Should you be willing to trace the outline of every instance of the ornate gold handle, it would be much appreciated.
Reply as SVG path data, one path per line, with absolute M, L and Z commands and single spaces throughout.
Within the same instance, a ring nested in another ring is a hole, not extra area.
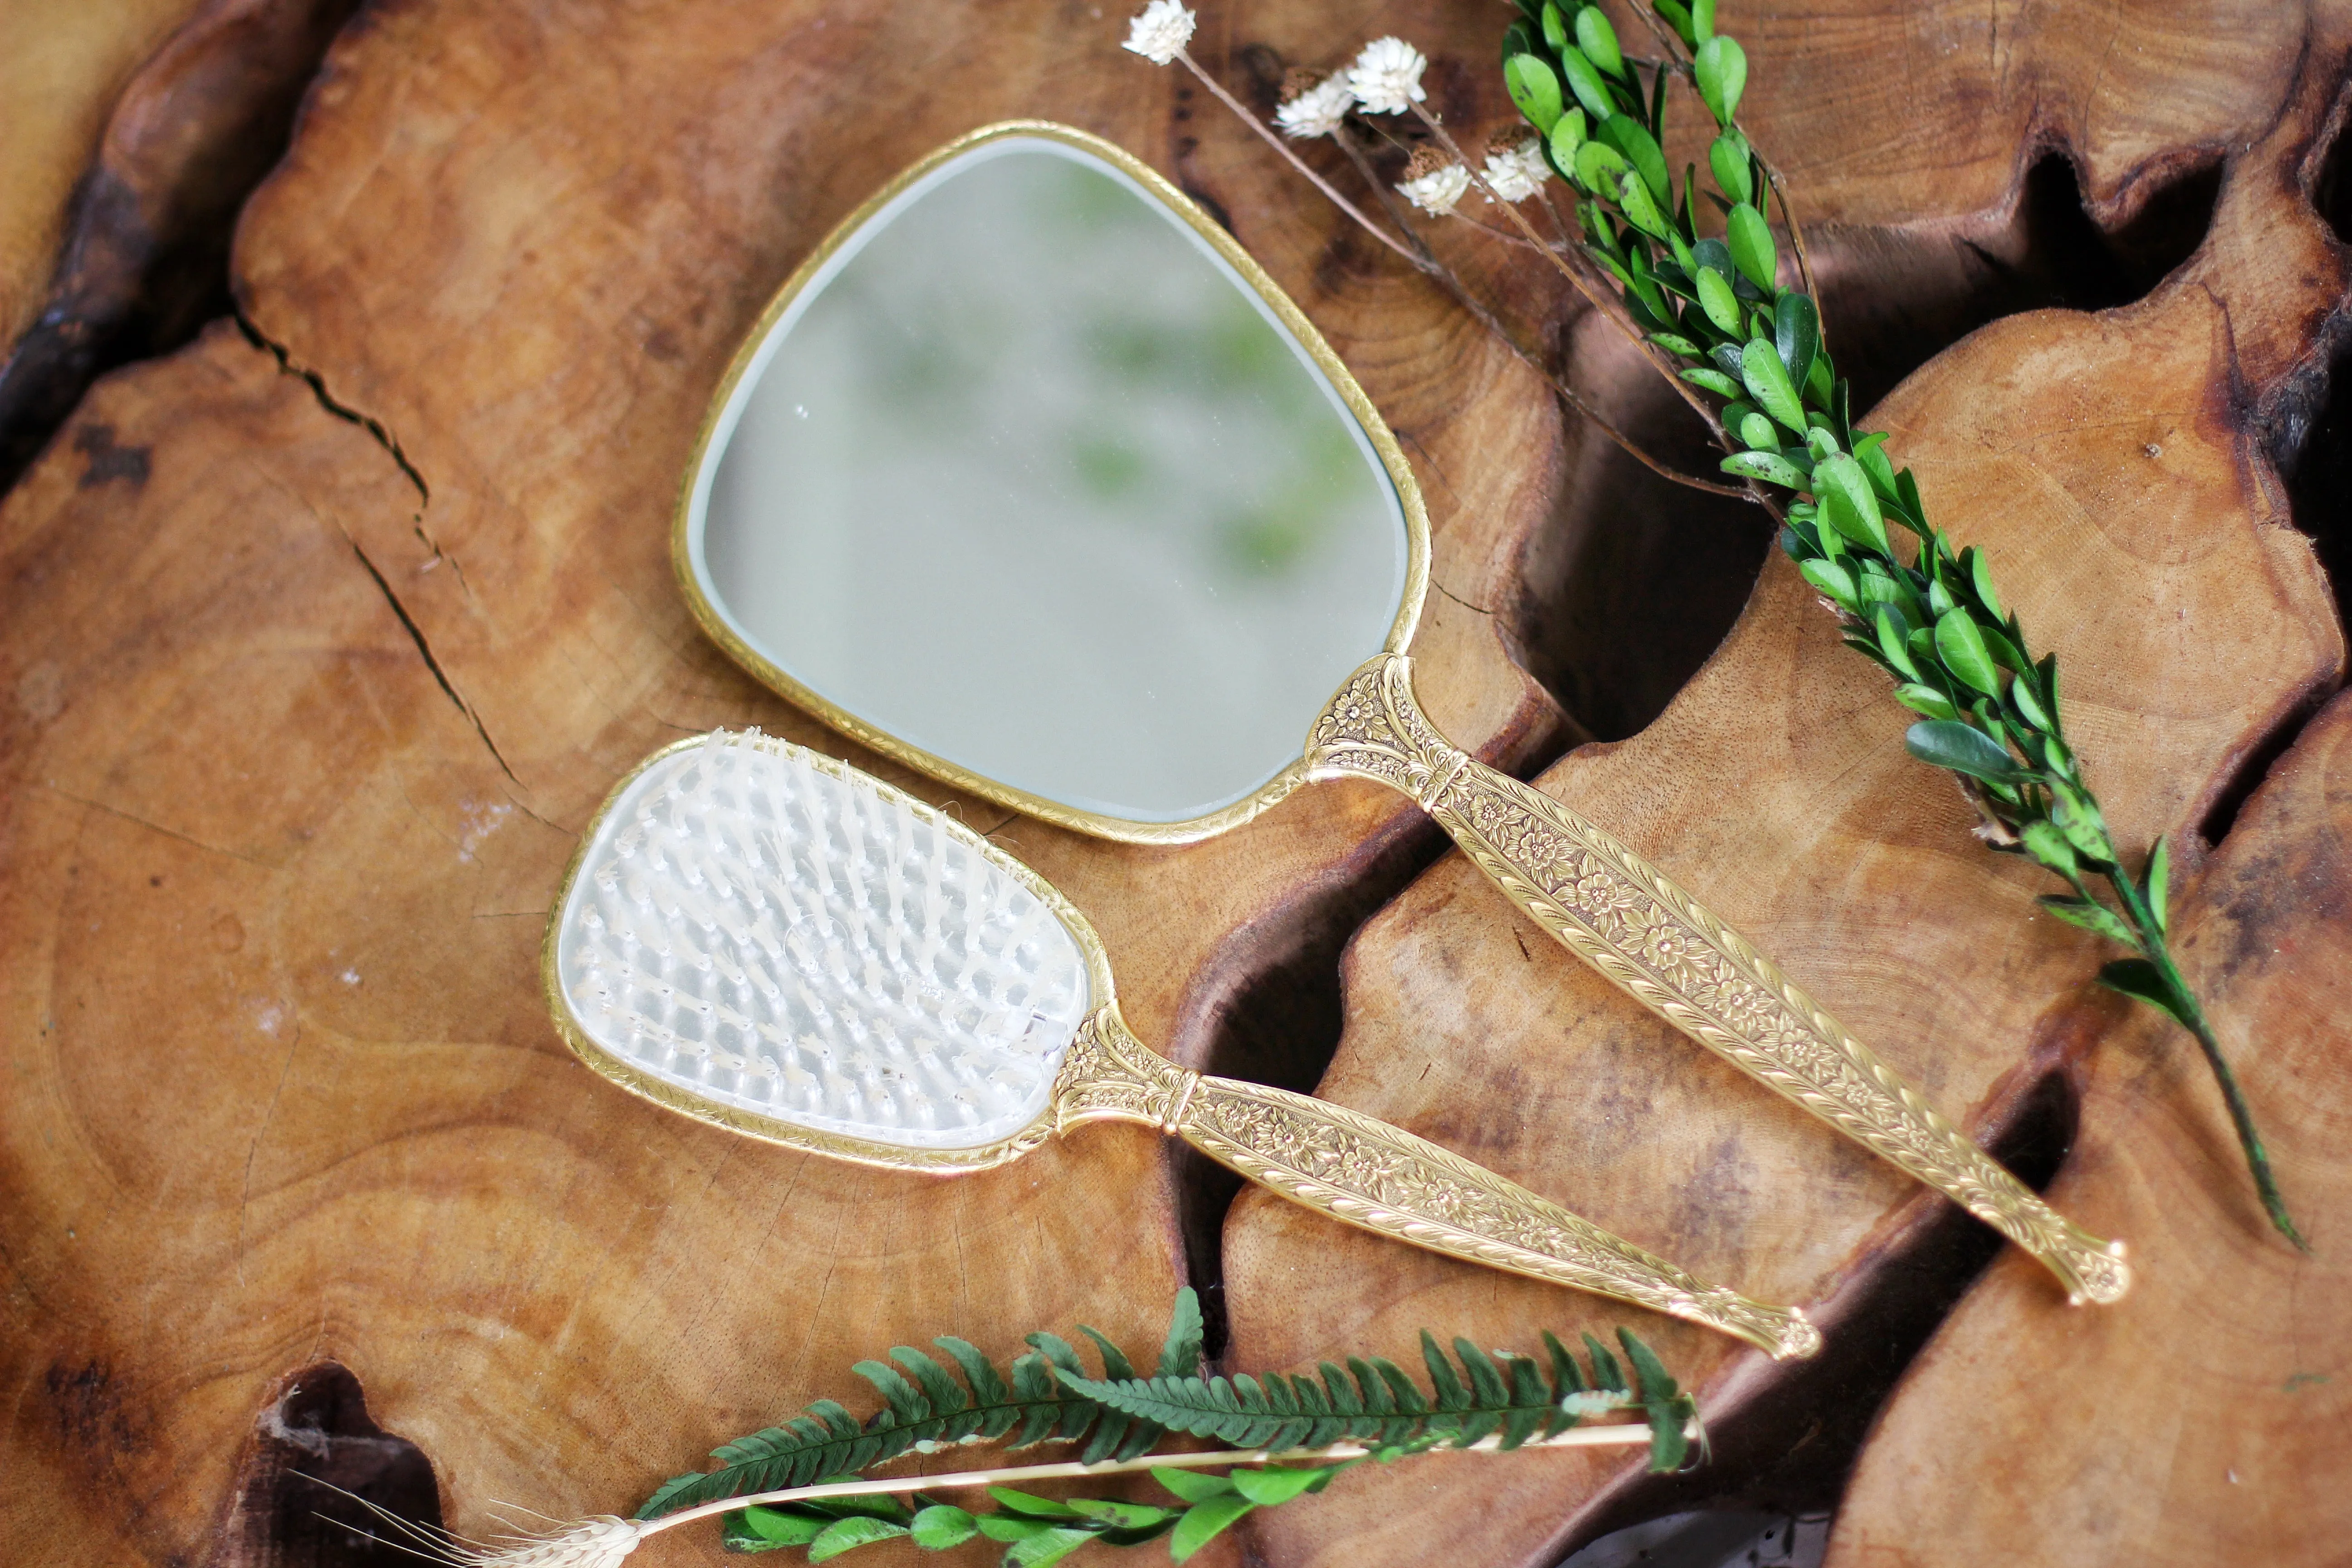
M 1498 1175 L 1412 1134 L 1343 1108 L 1273 1088 L 1196 1074 L 1168 1062 L 1133 1038 L 1110 1004 L 1089 1017 L 1066 1057 L 1055 1090 L 1057 1131 L 1088 1120 L 1118 1119 L 1155 1124 L 1268 1189 L 1348 1224 L 1466 1260 L 1632 1302 L 1742 1338 L 1778 1358 L 1811 1356 L 1822 1345 L 1821 1334 L 1799 1311 L 1767 1306 L 1704 1281 Z
M 1413 797 L 1536 922 L 1635 999 L 1749 1074 L 1956 1201 L 2028 1250 L 2064 1282 L 2074 1301 L 2113 1302 L 2130 1283 L 2120 1243 L 2105 1243 L 2065 1220 L 1980 1150 L 1748 943 L 1663 873 L 1555 799 L 1481 764 L 1442 738 L 1416 704 L 1405 656 L 1388 654 L 1360 667 L 1318 721 L 1307 749 L 1311 775 L 1374 777 Z

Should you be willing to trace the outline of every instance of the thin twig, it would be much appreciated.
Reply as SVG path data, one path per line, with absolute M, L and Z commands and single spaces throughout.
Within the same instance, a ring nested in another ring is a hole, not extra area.
M 1791 239 L 1799 268 L 1801 282 L 1806 294 L 1816 302 L 1816 330 L 1820 343 L 1825 349 L 1828 342 L 1825 311 L 1820 310 L 1821 296 L 1801 229 L 1789 197 L 1786 186 L 1775 166 L 1759 153 L 1758 158 L 1778 201 Z
M 1187 50 L 1180 47 L 1175 57 L 1223 104 L 1259 134 L 1272 148 L 1363 229 L 1416 268 L 1426 271 L 1426 267 L 1406 247 L 1382 230 L 1285 143 L 1284 140 L 1199 66 Z
M 1439 121 L 1418 102 L 1411 105 L 1412 112 L 1431 131 L 1446 151 L 1462 163 L 1473 183 L 1490 199 L 1500 205 L 1526 237 L 1541 249 L 1566 279 L 1608 318 L 1704 420 L 1718 444 L 1727 451 L 1737 450 L 1714 410 L 1697 394 L 1697 389 L 1684 381 L 1660 349 L 1640 331 L 1617 301 L 1605 296 L 1596 285 L 1558 254 L 1541 246 L 1540 238 L 1514 205 L 1503 202 Z
M 828 1483 L 732 1497 L 641 1522 L 642 1536 L 697 1520 L 751 1506 L 876 1494 L 975 1489 L 1003 1484 L 1135 1473 L 1159 1468 L 1197 1468 L 1276 1463 L 1295 1466 L 1364 1458 L 1374 1451 L 1360 1443 L 1344 1442 L 1316 1448 L 1220 1450 L 1168 1454 L 1087 1464 L 1074 1461 L 945 1474 Z M 1573 1426 L 1552 1436 L 1526 1442 L 1525 1448 L 1632 1445 L 1649 1441 L 1652 1430 L 1646 1422 L 1622 1422 Z M 1499 1451 L 1500 1435 L 1492 1434 L 1465 1447 L 1465 1451 Z M 1696 1437 L 1696 1422 L 1687 1425 L 1685 1434 Z
M 1666 479 L 1707 492 L 1752 500 L 1760 499 L 1750 491 L 1687 474 L 1652 456 L 1622 429 L 1580 396 L 1567 382 L 1512 333 L 1491 310 L 1469 289 L 1455 272 L 1439 260 L 1372 167 L 1367 155 L 1342 126 L 1332 135 L 1387 213 L 1427 262 L 1424 269 L 1459 305 L 1540 377 L 1571 410 L 1601 429 L 1619 448 Z

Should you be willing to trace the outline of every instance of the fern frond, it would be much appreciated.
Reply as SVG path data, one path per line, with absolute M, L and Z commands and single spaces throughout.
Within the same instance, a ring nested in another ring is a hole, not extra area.
M 889 1351 L 890 1362 L 862 1360 L 853 1369 L 880 1394 L 884 1407 L 861 1424 L 836 1401 L 820 1400 L 794 1418 L 714 1449 L 719 1468 L 675 1476 L 656 1490 L 636 1513 L 641 1521 L 728 1498 L 811 1485 L 822 1477 L 858 1474 L 919 1447 L 1007 1438 L 1016 1449 L 1046 1441 L 1084 1442 L 1083 1462 L 1131 1458 L 1150 1449 L 1166 1429 L 1128 1411 L 1113 1410 L 1073 1390 L 1062 1378 L 1085 1378 L 1086 1369 L 1074 1347 L 1056 1335 L 1040 1332 L 1027 1337 L 1031 1348 L 1003 1372 L 966 1340 L 942 1335 L 931 1342 L 962 1373 L 962 1383 L 929 1352 L 902 1345 Z M 1160 1366 L 1198 1368 L 1202 1324 L 1195 1295 L 1189 1289 L 1180 1292 Z M 1101 1356 L 1106 1379 L 1132 1381 L 1136 1369 L 1124 1352 L 1099 1331 L 1081 1326 Z
M 1595 1396 L 1572 1353 L 1552 1335 L 1545 1336 L 1550 1364 L 1515 1352 L 1488 1351 L 1457 1336 L 1451 1357 L 1425 1330 L 1421 1345 L 1430 1379 L 1428 1393 L 1387 1359 L 1350 1357 L 1346 1370 L 1326 1362 L 1318 1375 L 1155 1376 L 1150 1378 L 1091 1378 L 1056 1363 L 1056 1377 L 1072 1394 L 1135 1420 L 1241 1447 L 1272 1449 L 1318 1447 L 1347 1440 L 1403 1452 L 1429 1447 L 1466 1447 L 1492 1436 L 1505 1451 L 1559 1433 L 1599 1410 L 1640 1409 L 1652 1419 L 1654 1458 L 1680 1463 L 1683 1424 L 1693 1407 L 1648 1347 L 1625 1330 L 1620 1336 L 1642 1387 L 1636 1392 L 1613 1353 L 1586 1335 Z

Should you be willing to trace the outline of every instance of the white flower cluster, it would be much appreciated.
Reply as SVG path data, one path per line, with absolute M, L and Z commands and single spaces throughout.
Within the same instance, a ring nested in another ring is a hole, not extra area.
M 1484 173 L 1486 184 L 1499 201 L 1515 204 L 1535 195 L 1551 174 L 1538 141 L 1530 135 L 1513 147 L 1491 152 L 1485 162 Z
M 1436 216 L 1450 214 L 1468 189 L 1471 176 L 1466 167 L 1458 163 L 1451 163 L 1401 183 L 1397 188 L 1417 206 Z
M 1292 95 L 1277 108 L 1275 119 L 1286 136 L 1306 141 L 1336 133 L 1349 112 L 1360 109 L 1365 113 L 1397 113 L 1427 97 L 1420 80 L 1429 63 L 1417 49 L 1398 37 L 1385 37 L 1367 45 L 1349 67 Z
M 1307 141 L 1335 133 L 1356 100 L 1344 73 L 1333 75 L 1286 100 L 1276 110 L 1276 123 L 1287 137 Z
M 1178 0 L 1151 0 L 1145 9 L 1133 18 L 1124 47 L 1162 66 L 1169 65 L 1186 46 L 1196 29 L 1196 16 Z
M 1381 37 L 1367 45 L 1345 73 L 1346 80 L 1359 105 L 1368 113 L 1397 113 L 1427 97 L 1420 80 L 1428 62 L 1416 48 L 1393 36 Z

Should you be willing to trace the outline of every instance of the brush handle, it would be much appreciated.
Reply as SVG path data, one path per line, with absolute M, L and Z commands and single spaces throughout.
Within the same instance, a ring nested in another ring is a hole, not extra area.
M 1621 989 L 1748 1074 L 1958 1202 L 2037 1257 L 2066 1287 L 2074 1301 L 2114 1302 L 2129 1286 L 2119 1244 L 2104 1243 L 2061 1216 L 1970 1141 L 1737 932 L 1655 868 L 1559 801 L 1472 759 L 1440 735 L 1416 703 L 1406 657 L 1385 654 L 1358 668 L 1318 721 L 1307 751 L 1311 777 L 1373 777 L 1413 797 L 1526 914 Z
M 1104 1118 L 1159 1125 L 1241 1174 L 1295 1202 L 1359 1227 L 1465 1260 L 1633 1303 L 1739 1337 L 1778 1358 L 1811 1356 L 1821 1348 L 1821 1334 L 1800 1312 L 1765 1305 L 1706 1282 L 1500 1176 L 1412 1133 L 1341 1107 L 1277 1089 L 1194 1073 L 1168 1062 L 1134 1039 L 1111 1005 L 1089 1017 L 1065 1059 L 1056 1092 L 1057 1127 Z

